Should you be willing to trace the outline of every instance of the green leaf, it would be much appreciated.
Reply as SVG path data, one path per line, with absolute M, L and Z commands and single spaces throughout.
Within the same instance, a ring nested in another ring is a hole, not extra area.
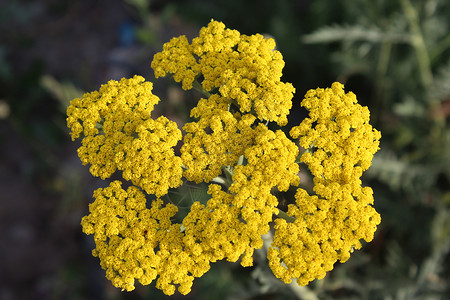
M 310 34 L 303 36 L 302 40 L 306 43 L 328 43 L 340 41 L 351 41 L 349 42 L 363 41 L 377 43 L 387 42 L 400 43 L 410 43 L 410 37 L 408 34 L 383 32 L 382 30 L 376 27 L 368 28 L 361 25 L 342 25 L 334 24 L 336 25 L 322 27 Z
M 448 63 L 439 70 L 437 75 L 436 75 L 429 93 L 431 98 L 435 98 L 441 100 L 443 100 L 450 99 L 450 60 Z

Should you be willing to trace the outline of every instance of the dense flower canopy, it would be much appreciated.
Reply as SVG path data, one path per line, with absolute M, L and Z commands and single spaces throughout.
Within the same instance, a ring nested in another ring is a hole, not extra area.
M 361 247 L 360 239 L 371 241 L 377 226 L 381 220 L 379 215 L 371 205 L 373 201 L 372 190 L 368 187 L 362 187 L 360 178 L 363 172 L 370 166 L 373 155 L 378 149 L 380 134 L 369 125 L 369 110 L 357 104 L 356 97 L 352 92 L 344 94 L 343 85 L 336 82 L 331 88 L 310 90 L 301 104 L 309 110 L 309 116 L 300 125 L 293 128 L 290 133 L 293 138 L 298 138 L 301 146 L 309 149 L 313 146 L 313 151 L 305 153 L 301 156 L 301 161 L 305 162 L 314 177 L 314 195 L 310 195 L 302 188 L 297 189 L 295 204 L 290 204 L 287 214 L 295 218 L 295 222 L 289 223 L 282 219 L 275 220 L 275 229 L 274 240 L 268 254 L 270 265 L 275 275 L 288 283 L 294 278 L 298 278 L 298 284 L 304 285 L 316 278 L 322 279 L 337 260 L 344 262 L 350 257 L 350 252 Z
M 201 29 L 198 37 L 194 38 L 191 45 L 185 36 L 174 38 L 164 45 L 163 51 L 156 54 L 151 64 L 157 78 L 171 73 L 175 81 L 182 82 L 183 88 L 187 90 L 191 89 L 195 81 L 199 80 L 203 89 L 221 97 L 214 99 L 225 104 L 218 106 L 225 110 L 230 100 L 237 105 L 241 114 L 252 113 L 260 120 L 274 121 L 281 125 L 287 125 L 287 116 L 292 105 L 291 99 L 295 90 L 290 83 L 281 82 L 282 70 L 285 64 L 280 52 L 275 49 L 275 41 L 258 34 L 250 36 L 242 35 L 236 30 L 226 29 L 223 23 L 215 21 L 211 21 L 208 26 Z
M 369 110 L 359 105 L 353 92 L 345 93 L 342 83 L 333 83 L 332 88 L 309 90 L 301 103 L 309 112 L 309 116 L 290 131 L 290 137 L 282 130 L 270 130 L 268 124 L 272 122 L 283 128 L 292 105 L 294 89 L 291 84 L 280 81 L 284 62 L 272 39 L 268 39 L 259 34 L 247 36 L 226 28 L 222 22 L 211 21 L 191 43 L 183 36 L 174 38 L 163 46 L 163 50 L 155 55 L 151 65 L 157 77 L 170 75 L 186 89 L 196 88 L 205 95 L 190 112 L 193 121 L 183 125 L 184 137 L 176 123 L 163 116 L 153 120 L 151 113 L 160 99 L 152 94 L 152 84 L 140 76 L 109 82 L 96 91 L 73 100 L 67 110 L 67 123 L 73 139 L 82 138 L 78 154 L 83 164 L 90 164 L 91 174 L 106 179 L 119 170 L 128 187 L 118 180 L 94 192 L 94 202 L 89 206 L 90 214 L 82 219 L 83 232 L 94 235 L 96 246 L 92 254 L 99 258 L 108 279 L 117 287 L 130 291 L 134 289 L 136 280 L 145 286 L 155 280 L 157 287 L 170 296 L 176 289 L 183 294 L 189 293 L 195 277 L 200 277 L 208 271 L 211 263 L 225 259 L 246 266 L 252 266 L 254 250 L 263 247 L 262 236 L 272 230 L 274 235 L 268 254 L 269 265 L 276 277 L 287 283 L 295 279 L 301 285 L 323 278 L 336 261 L 346 262 L 353 250 L 361 248 L 361 239 L 370 242 L 381 219 L 373 207 L 372 189 L 362 186 L 361 175 L 370 166 L 373 155 L 378 150 L 380 135 L 369 123 Z M 205 202 L 193 201 L 187 214 L 181 219 L 177 217 L 178 207 L 167 200 L 168 191 L 182 185 L 184 181 L 208 184 L 209 199 Z M 310 194 L 300 186 L 300 166 L 308 167 L 314 179 L 314 193 Z M 297 190 L 286 211 L 280 211 L 277 192 Z M 180 154 L 175 153 L 174 146 L 181 143 Z
M 148 193 L 160 196 L 165 195 L 170 187 L 176 187 L 181 185 L 182 165 L 181 159 L 175 155 L 173 148 L 181 138 L 181 132 L 175 123 L 162 116 L 154 120 L 150 116 L 155 104 L 159 103 L 159 98 L 152 94 L 152 83 L 146 82 L 142 76 L 136 76 L 130 79 L 123 79 L 119 82 L 112 80 L 101 87 L 99 91 L 87 93 L 81 98 L 73 99 L 67 110 L 67 123 L 73 139 L 83 136 L 82 145 L 78 150 L 78 154 L 83 164 L 91 164 L 90 171 L 92 175 L 101 177 L 103 179 L 110 177 L 116 170 L 121 170 L 124 180 L 130 180 Z

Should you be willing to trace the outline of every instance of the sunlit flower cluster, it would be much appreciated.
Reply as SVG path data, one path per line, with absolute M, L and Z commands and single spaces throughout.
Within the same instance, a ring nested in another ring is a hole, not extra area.
M 301 161 L 305 162 L 314 177 L 314 195 L 310 195 L 303 189 L 298 189 L 295 196 L 296 202 L 290 205 L 287 214 L 295 218 L 294 222 L 289 223 L 282 219 L 275 220 L 275 230 L 274 240 L 268 254 L 270 265 L 275 275 L 287 283 L 291 282 L 291 278 L 296 278 L 301 286 L 317 278 L 322 279 L 337 260 L 345 263 L 353 250 L 361 248 L 361 240 L 371 241 L 377 226 L 381 220 L 379 215 L 372 206 L 373 202 L 371 187 L 362 187 L 360 178 L 363 172 L 370 166 L 373 155 L 378 149 L 380 133 L 369 124 L 369 110 L 357 104 L 356 97 L 352 92 L 344 94 L 343 85 L 335 82 L 331 88 L 310 90 L 301 104 L 309 110 L 309 116 L 298 126 L 293 128 L 290 133 L 293 138 L 299 138 L 300 145 L 311 150 L 301 155 Z
M 92 175 L 101 177 L 103 179 L 110 177 L 116 170 L 121 170 L 124 180 L 130 180 L 148 193 L 160 196 L 165 195 L 170 187 L 176 187 L 182 184 L 182 163 L 180 157 L 175 156 L 173 148 L 181 138 L 181 132 L 175 123 L 162 116 L 154 120 L 150 117 L 155 104 L 159 103 L 159 98 L 152 94 L 152 83 L 146 82 L 142 76 L 136 76 L 130 79 L 123 79 L 119 82 L 112 80 L 101 87 L 99 91 L 84 94 L 82 98 L 73 99 L 67 110 L 67 123 L 71 131 L 72 139 L 82 137 L 82 145 L 78 150 L 78 154 L 83 164 L 91 164 L 90 171 Z
M 157 78 L 169 74 L 173 75 L 174 80 L 183 84 L 183 88 L 187 90 L 192 88 L 194 82 L 198 78 L 203 90 L 220 95 L 220 99 L 226 102 L 231 101 L 237 105 L 241 113 L 254 113 L 258 119 L 276 122 L 280 125 L 286 125 L 294 90 L 293 86 L 280 80 L 284 63 L 281 53 L 275 49 L 275 42 L 272 38 L 268 39 L 259 34 L 249 36 L 240 34 L 237 30 L 226 29 L 223 23 L 215 21 L 211 21 L 208 26 L 201 29 L 199 35 L 190 44 L 185 36 L 177 37 L 164 45 L 163 51 L 155 55 L 151 65 Z
M 171 39 L 154 57 L 152 65 L 156 77 L 170 75 L 186 89 L 196 88 L 205 95 L 190 112 L 191 121 L 183 126 L 184 137 L 175 123 L 163 116 L 153 119 L 151 113 L 160 99 L 152 94 L 152 84 L 139 76 L 103 84 L 100 89 L 73 100 L 67 111 L 67 123 L 73 139 L 82 138 L 78 154 L 83 164 L 90 164 L 91 174 L 106 179 L 118 170 L 129 188 L 122 188 L 122 181 L 116 180 L 94 192 L 94 201 L 89 207 L 90 214 L 82 219 L 83 232 L 94 236 L 96 247 L 93 251 L 114 286 L 129 291 L 133 290 L 137 281 L 146 286 L 156 279 L 156 286 L 169 296 L 177 290 L 184 295 L 190 292 L 195 278 L 204 275 L 213 263 L 220 260 L 239 261 L 242 266 L 252 266 L 254 250 L 263 247 L 263 235 L 273 231 L 273 239 L 267 254 L 269 265 L 276 277 L 287 283 L 294 279 L 302 286 L 317 278 L 323 278 L 338 260 L 345 262 L 353 250 L 361 247 L 361 240 L 371 241 L 381 218 L 373 207 L 372 189 L 362 186 L 361 175 L 370 166 L 373 154 L 378 150 L 380 135 L 369 123 L 369 110 L 358 104 L 353 93 L 345 93 L 342 84 L 334 83 L 331 88 L 310 90 L 301 104 L 309 111 L 309 116 L 291 130 L 289 138 L 283 130 L 291 105 L 294 87 L 280 80 L 284 63 L 281 55 L 275 48 L 275 41 L 258 34 L 247 36 L 226 28 L 222 22 L 211 21 L 191 43 L 183 36 Z M 168 199 L 169 190 L 180 187 L 184 182 L 208 184 L 209 200 L 201 202 L 194 199 L 187 213 L 180 217 L 179 208 Z M 314 178 L 314 195 L 300 187 L 299 173 L 303 162 Z M 278 195 L 291 189 L 296 196 L 290 200 L 287 211 L 281 211 Z M 274 131 L 267 125 L 272 122 L 283 128 Z M 181 144 L 178 154 L 173 148 Z M 299 145 L 307 151 L 300 153 Z

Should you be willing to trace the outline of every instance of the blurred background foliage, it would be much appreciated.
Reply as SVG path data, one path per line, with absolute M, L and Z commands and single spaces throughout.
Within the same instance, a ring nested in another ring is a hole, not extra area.
M 192 293 L 185 297 L 174 295 L 174 299 L 450 299 L 450 132 L 449 127 L 450 103 L 450 2 L 445 0 L 344 0 L 340 1 L 312 0 L 245 1 L 233 0 L 192 0 L 176 1 L 154 0 L 34 1 L 2 0 L 0 4 L 0 266 L 0 299 L 167 299 L 155 286 L 139 287 L 133 293 L 124 293 L 112 287 L 90 252 L 93 241 L 81 233 L 80 220 L 86 212 L 94 189 L 105 184 L 89 175 L 76 156 L 76 143 L 71 142 L 65 126 L 65 111 L 69 100 L 97 87 L 108 80 L 139 74 L 154 82 L 150 66 L 151 58 L 171 37 L 184 34 L 191 39 L 212 17 L 245 34 L 261 33 L 275 38 L 286 62 L 283 80 L 294 83 L 297 91 L 290 121 L 298 124 L 305 115 L 298 105 L 307 89 L 328 86 L 334 81 L 339 81 L 356 94 L 360 103 L 369 107 L 373 125 L 382 132 L 381 151 L 375 155 L 372 168 L 364 175 L 364 183 L 373 187 L 376 207 L 382 216 L 382 222 L 372 243 L 366 245 L 344 264 L 338 264 L 322 281 L 315 281 L 306 287 L 283 284 L 274 278 L 267 266 L 263 248 L 255 256 L 255 266 L 249 269 L 225 262 L 216 263 L 208 273 L 196 281 Z M 188 119 L 188 112 L 199 95 L 194 92 L 183 92 L 177 85 L 163 79 L 155 82 L 155 93 L 163 100 L 155 113 L 165 115 L 181 124 Z

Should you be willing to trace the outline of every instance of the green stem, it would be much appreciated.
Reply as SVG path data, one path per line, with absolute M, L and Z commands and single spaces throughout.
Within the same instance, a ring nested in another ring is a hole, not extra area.
M 437 46 L 433 47 L 433 50 L 430 51 L 430 57 L 431 63 L 435 62 L 439 57 L 442 53 L 450 47 L 450 35 L 447 35 L 446 37 L 441 40 Z
M 387 72 L 388 67 L 389 63 L 392 46 L 392 42 L 386 42 L 381 45 L 381 47 L 380 54 L 377 66 L 377 74 L 378 78 L 384 78 Z
M 376 70 L 376 84 L 378 88 L 376 88 L 374 98 L 376 104 L 377 102 L 377 110 L 381 110 L 386 98 L 385 96 L 386 86 L 386 73 L 387 75 L 392 49 L 392 43 L 388 41 L 381 44 L 380 55 L 379 53 L 379 58 Z M 379 116 L 379 113 L 375 113 L 374 116 Z
M 423 36 L 420 28 L 420 24 L 417 12 L 409 0 L 401 0 L 401 2 L 404 12 L 409 24 L 411 33 L 411 43 L 415 50 L 419 66 L 421 78 L 424 87 L 428 88 L 432 84 L 433 78 L 431 69 L 431 65 L 429 56 Z
M 194 80 L 193 85 L 192 83 L 194 89 L 198 91 L 209 98 L 212 95 L 207 91 L 206 91 L 200 83 L 196 80 Z
M 276 216 L 277 218 L 281 218 L 285 220 L 289 223 L 293 223 L 296 220 L 295 217 L 287 215 L 287 213 L 279 209 L 279 211 L 277 215 Z

